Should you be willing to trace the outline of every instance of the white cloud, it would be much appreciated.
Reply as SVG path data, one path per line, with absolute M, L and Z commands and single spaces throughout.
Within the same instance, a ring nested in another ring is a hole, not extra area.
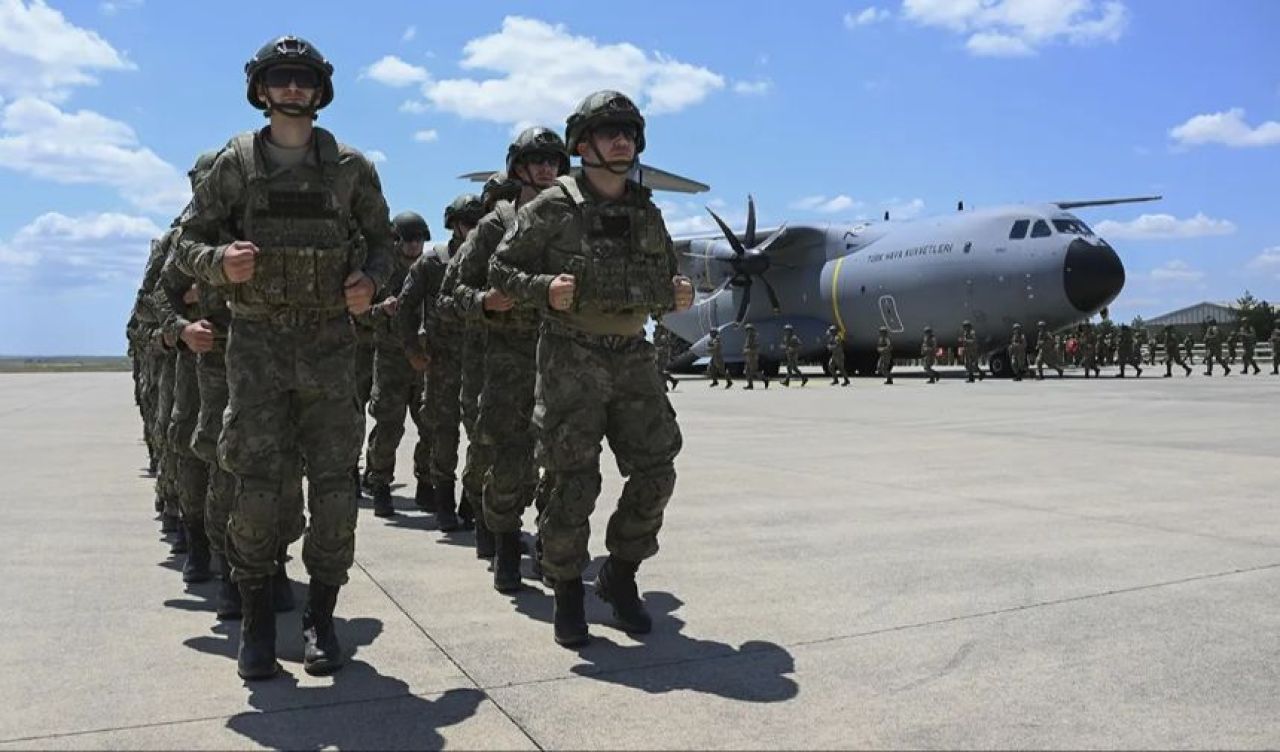
M 845 27 L 849 29 L 855 29 L 859 27 L 873 24 L 890 19 L 893 14 L 888 10 L 870 6 L 855 14 L 851 12 L 844 15 L 843 20 Z
M 118 190 L 122 196 L 139 208 L 157 213 L 177 213 L 190 197 L 186 176 L 140 143 L 129 125 L 90 111 L 64 112 L 52 103 L 32 98 L 21 98 L 5 106 L 0 124 L 0 166 L 58 183 L 107 185 Z
M 430 75 L 426 68 L 413 65 L 394 55 L 387 55 L 361 71 L 360 78 L 368 78 L 388 86 L 397 87 L 404 87 L 425 82 L 430 80 Z
M 602 44 L 589 37 L 571 35 L 564 25 L 553 25 L 534 19 L 513 16 L 504 18 L 500 32 L 470 40 L 464 47 L 460 66 L 467 71 L 496 71 L 496 77 L 449 79 L 422 83 L 423 97 L 438 109 L 463 117 L 513 125 L 513 131 L 534 123 L 559 124 L 586 94 L 602 89 L 616 89 L 634 98 L 647 116 L 679 111 L 698 103 L 725 85 L 725 78 L 706 68 L 679 61 L 657 52 L 649 53 L 629 43 Z
M 924 26 L 940 27 L 967 36 L 966 49 L 975 56 L 1024 56 L 1034 54 L 1041 46 L 1060 41 L 1078 45 L 1117 41 L 1127 27 L 1128 11 L 1125 5 L 1117 0 L 903 0 L 903 17 Z
M 372 149 L 363 151 L 363 153 L 370 162 L 376 164 L 387 162 L 387 157 L 385 153 L 379 150 Z
M 1275 279 L 1280 280 L 1280 246 L 1274 246 L 1264 250 L 1257 256 L 1249 262 L 1248 268 L 1262 271 L 1263 273 L 1270 274 L 1274 273 Z
M 735 93 L 743 95 L 763 95 L 771 91 L 773 85 L 771 81 L 767 79 L 761 79 L 754 81 L 736 81 L 733 85 L 732 89 Z
M 1249 126 L 1245 121 L 1245 111 L 1239 107 L 1223 112 L 1198 115 L 1169 130 L 1169 135 L 1182 147 L 1207 144 L 1220 144 L 1236 148 L 1272 146 L 1280 143 L 1280 122 L 1268 121 L 1256 127 Z
M 7 242 L 0 242 L 0 280 L 38 284 L 53 287 L 85 286 L 104 282 L 137 280 L 140 276 L 149 252 L 149 241 L 163 233 L 163 229 L 148 218 L 115 213 L 88 214 L 73 217 L 49 211 L 22 228 Z
M 896 199 L 890 199 L 885 208 L 890 214 L 891 219 L 896 220 L 908 220 L 917 218 L 922 214 L 925 204 L 922 198 L 915 198 L 908 201 L 902 201 Z
M 416 37 L 417 29 L 415 25 L 411 25 L 406 28 L 402 35 L 401 40 L 403 42 L 407 42 L 411 41 Z
M 418 142 L 425 143 L 429 143 L 437 141 L 439 137 L 438 131 L 434 129 L 426 129 L 424 130 L 419 130 L 413 134 L 413 139 Z
M 1214 219 L 1198 212 L 1193 218 L 1180 219 L 1168 214 L 1144 214 L 1131 221 L 1102 220 L 1094 227 L 1099 235 L 1111 239 L 1119 238 L 1143 240 L 1158 239 L 1176 239 L 1227 235 L 1235 232 L 1237 226 L 1229 220 Z
M 131 70 L 136 67 L 95 32 L 73 25 L 57 10 L 49 7 L 41 0 L 0 0 L 0 96 L 7 98 L 35 96 L 56 101 L 64 100 L 72 87 L 97 84 L 96 71 Z
M 1187 284 L 1201 281 L 1206 274 L 1202 271 L 1193 269 L 1185 262 L 1178 260 L 1172 260 L 1161 266 L 1150 271 L 1150 278 L 1154 283 Z
M 144 4 L 144 0 L 104 0 L 100 5 L 100 11 L 107 15 L 114 15 L 120 12 L 136 9 L 140 7 Z
M 806 211 L 812 211 L 822 213 L 835 213 L 849 210 L 853 208 L 863 206 L 862 202 L 856 202 L 849 196 L 841 194 L 830 198 L 823 195 L 808 196 L 797 200 L 791 204 L 791 208 Z
M 428 106 L 420 100 L 406 100 L 398 107 L 399 111 L 412 114 L 422 114 L 428 111 Z

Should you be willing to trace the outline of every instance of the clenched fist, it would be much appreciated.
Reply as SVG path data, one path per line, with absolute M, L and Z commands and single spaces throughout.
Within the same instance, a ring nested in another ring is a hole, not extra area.
M 182 340 L 193 353 L 205 353 L 213 350 L 214 340 L 214 332 L 209 322 L 203 319 L 185 326 L 180 335 Z
M 576 281 L 574 275 L 564 274 L 559 274 L 552 280 L 548 288 L 548 304 L 553 310 L 566 311 L 571 308 L 575 291 Z
M 259 251 L 254 243 L 247 241 L 234 241 L 225 248 L 222 261 L 223 270 L 230 283 L 242 283 L 251 280 L 254 275 L 256 257 Z
M 360 315 L 369 310 L 375 290 L 375 286 L 372 280 L 360 270 L 349 274 L 344 283 L 344 293 L 347 310 L 353 315 Z
M 693 285 L 690 279 L 681 275 L 677 275 L 672 278 L 676 311 L 682 311 L 691 307 L 694 300 L 694 290 Z

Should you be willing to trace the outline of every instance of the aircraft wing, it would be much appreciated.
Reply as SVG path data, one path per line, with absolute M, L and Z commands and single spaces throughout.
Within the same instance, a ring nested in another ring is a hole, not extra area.
M 1051 202 L 1063 210 L 1069 210 L 1077 208 L 1101 206 L 1132 203 L 1137 203 L 1161 200 L 1161 195 L 1151 196 L 1087 200 L 1063 201 Z
M 631 177 L 638 182 L 656 191 L 687 193 L 698 193 L 710 191 L 709 185 L 662 170 L 653 166 L 641 163 Z M 458 178 L 473 182 L 482 183 L 497 171 L 490 170 L 465 173 Z M 575 167 L 572 171 L 575 175 L 580 173 L 580 168 Z

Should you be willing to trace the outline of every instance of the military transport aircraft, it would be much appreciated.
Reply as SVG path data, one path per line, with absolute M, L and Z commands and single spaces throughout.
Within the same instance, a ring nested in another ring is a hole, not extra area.
M 793 224 L 757 231 L 754 201 L 749 197 L 745 233 L 736 233 L 708 207 L 723 235 L 679 238 L 676 242 L 682 272 L 694 280 L 698 296 L 691 310 L 662 316 L 662 324 L 691 345 L 672 365 L 679 370 L 706 356 L 710 329 L 719 330 L 727 363 L 742 362 L 743 324 L 753 322 L 759 336 L 762 368 L 775 372 L 783 356 L 782 327 L 790 323 L 803 341 L 802 360 L 825 359 L 825 334 L 830 324 L 844 331 L 850 368 L 864 375 L 873 371 L 878 327 L 888 327 L 898 356 L 918 356 L 923 327 L 932 326 L 940 346 L 956 346 L 964 319 L 972 322 L 993 375 L 1007 375 L 1010 369 L 1006 349 L 1012 325 L 1020 321 L 1032 347 L 1037 322 L 1044 320 L 1053 331 L 1086 319 L 1116 299 L 1125 281 L 1124 267 L 1114 249 L 1068 209 L 1159 200 L 1160 196 L 1003 206 L 965 211 L 962 203 L 955 214 L 903 221 L 865 222 L 853 224 Z M 764 295 L 752 294 L 757 283 L 764 287 Z

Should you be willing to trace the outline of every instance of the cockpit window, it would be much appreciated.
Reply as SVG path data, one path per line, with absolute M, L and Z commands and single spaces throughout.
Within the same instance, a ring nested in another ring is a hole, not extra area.
M 1032 228 L 1031 235 L 1032 238 L 1048 237 L 1052 234 L 1052 232 L 1047 223 L 1043 220 L 1037 220 Z
M 1023 219 L 1015 221 L 1009 235 L 1009 239 L 1021 239 L 1025 238 L 1031 221 Z
M 1091 236 L 1095 233 L 1083 222 L 1075 219 L 1054 219 L 1052 222 L 1057 231 L 1063 234 L 1072 234 L 1086 236 Z

